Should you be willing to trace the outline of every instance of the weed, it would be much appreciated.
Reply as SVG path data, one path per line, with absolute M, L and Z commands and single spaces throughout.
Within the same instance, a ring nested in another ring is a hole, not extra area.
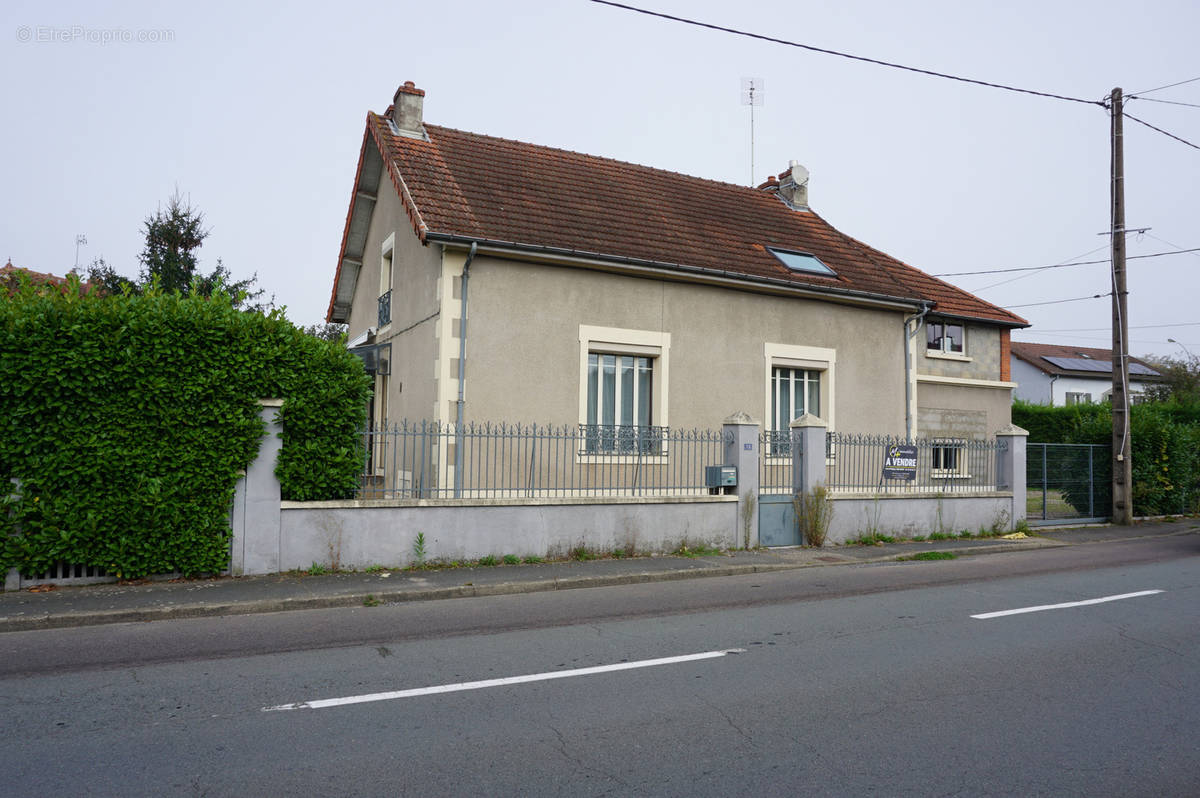
M 1027 519 L 1020 519 L 1014 527 L 1014 531 L 1026 534 L 1031 534 L 1032 531 Z
M 915 554 L 909 557 L 900 558 L 907 560 L 949 560 L 957 558 L 957 554 L 953 552 L 937 551 L 927 551 Z
M 968 530 L 962 530 L 957 537 L 962 538 L 969 538 L 973 537 L 972 533 Z
M 805 544 L 819 548 L 824 545 L 833 514 L 833 506 L 827 486 L 817 485 L 807 492 L 793 497 L 793 504 L 802 540 Z
M 363 572 L 371 574 L 379 573 L 385 570 L 384 566 L 378 564 L 367 566 Z
M 857 538 L 847 541 L 848 544 L 852 544 L 872 546 L 895 543 L 896 539 L 895 537 L 877 533 L 869 534 L 863 533 Z
M 612 551 L 612 557 L 615 559 L 624 559 L 626 556 L 625 550 L 621 548 L 617 548 Z
M 943 532 L 933 532 L 928 536 L 928 540 L 933 541 L 938 541 L 951 539 L 953 536 L 947 534 Z
M 998 536 L 1009 531 L 1010 512 L 1002 507 L 997 512 L 990 525 L 989 530 L 993 536 Z
M 676 556 L 681 556 L 690 558 L 694 558 L 706 556 L 717 556 L 721 554 L 721 549 L 704 544 L 698 544 L 691 547 L 684 543 L 673 552 Z
M 311 576 L 317 576 L 329 573 L 329 568 L 324 565 L 314 561 L 307 573 Z
M 496 557 L 492 555 L 487 555 L 480 558 L 477 562 L 478 566 L 491 567 L 498 565 L 498 561 Z
M 912 536 L 911 540 L 915 542 L 922 542 L 926 540 L 926 537 L 922 535 Z
M 502 559 L 504 564 L 509 565 L 515 565 L 520 563 L 521 559 L 517 555 L 511 554 L 505 554 Z
M 363 601 L 363 605 L 367 607 L 372 607 L 379 606 L 380 602 L 373 594 L 368 594 Z
M 425 537 L 423 532 L 418 532 L 413 547 L 414 562 L 419 566 L 424 566 L 427 554 Z
M 594 552 L 581 545 L 571 550 L 570 554 L 570 558 L 579 561 L 586 561 L 598 559 L 598 555 Z
M 538 564 L 544 562 L 543 558 L 535 555 L 530 555 L 523 558 L 522 561 L 527 564 Z

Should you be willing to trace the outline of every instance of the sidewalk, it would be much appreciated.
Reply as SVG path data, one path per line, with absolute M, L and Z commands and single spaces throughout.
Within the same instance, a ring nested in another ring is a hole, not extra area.
M 932 542 L 740 551 L 693 559 L 674 555 L 616 560 L 568 561 L 522 565 L 345 573 L 316 576 L 287 575 L 204 579 L 60 588 L 45 592 L 18 591 L 0 594 L 0 632 L 224 615 L 259 613 L 522 593 L 756 573 L 809 567 L 890 561 L 926 552 L 977 554 L 1085 544 L 1200 531 L 1200 519 L 1149 521 L 1129 526 L 1035 529 L 1034 536 L 1022 540 L 986 539 L 955 539 Z

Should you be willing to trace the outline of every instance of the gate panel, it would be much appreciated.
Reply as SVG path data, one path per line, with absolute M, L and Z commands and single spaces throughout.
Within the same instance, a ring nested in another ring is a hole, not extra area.
M 1027 443 L 1027 520 L 1031 525 L 1056 523 L 1073 520 L 1084 521 L 1103 521 L 1109 519 L 1111 512 L 1111 447 L 1104 445 Z
M 759 505 L 759 543 L 763 546 L 791 546 L 802 544 L 791 494 L 760 494 Z

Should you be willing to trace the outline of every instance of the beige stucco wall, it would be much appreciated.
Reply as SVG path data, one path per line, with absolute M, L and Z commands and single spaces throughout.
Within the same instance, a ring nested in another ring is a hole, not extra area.
M 478 421 L 499 420 L 576 424 L 580 419 L 580 325 L 670 333 L 667 423 L 674 428 L 715 428 L 732 412 L 744 411 L 762 422 L 767 402 L 764 342 L 835 350 L 834 385 L 835 427 L 844 432 L 904 433 L 904 395 L 903 314 L 899 311 L 853 308 L 828 302 L 754 294 L 713 287 L 654 280 L 567 267 L 528 264 L 479 256 L 471 267 L 465 419 Z
M 422 246 L 400 199 L 384 174 L 368 233 L 362 268 L 355 287 L 349 320 L 349 336 L 351 340 L 369 327 L 377 326 L 382 248 L 387 238 L 392 237 L 393 287 L 390 324 L 377 330 L 375 343 L 391 343 L 391 375 L 388 381 L 387 415 L 389 420 L 431 418 L 436 396 L 435 369 L 438 353 L 435 331 L 436 318 L 422 321 L 439 311 L 438 293 L 442 250 L 438 245 Z

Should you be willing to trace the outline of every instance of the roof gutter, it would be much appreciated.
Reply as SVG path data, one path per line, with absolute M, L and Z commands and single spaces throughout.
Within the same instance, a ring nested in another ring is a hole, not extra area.
M 825 298 L 836 296 L 864 304 L 892 309 L 918 310 L 929 304 L 925 299 L 907 298 L 841 288 L 801 285 L 787 280 L 675 263 L 663 262 L 540 245 L 500 241 L 450 234 L 429 232 L 426 240 L 448 244 L 478 246 L 479 250 L 488 254 L 533 253 L 555 258 L 579 261 L 581 265 L 617 265 L 633 271 L 660 276 L 670 276 L 682 273 L 708 279 L 718 283 L 732 283 L 744 288 L 749 284 L 774 288 L 788 293 Z

